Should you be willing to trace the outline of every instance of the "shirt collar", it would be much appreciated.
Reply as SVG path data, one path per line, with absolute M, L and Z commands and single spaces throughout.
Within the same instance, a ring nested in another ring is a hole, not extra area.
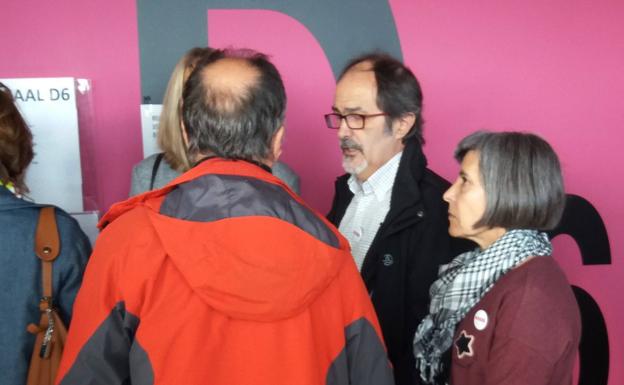
M 388 191 L 392 189 L 402 154 L 402 152 L 399 152 L 377 170 L 364 182 L 359 182 L 355 175 L 350 175 L 348 182 L 349 187 L 352 193 L 358 195 L 364 195 L 375 194 L 376 199 L 379 201 L 383 200 Z

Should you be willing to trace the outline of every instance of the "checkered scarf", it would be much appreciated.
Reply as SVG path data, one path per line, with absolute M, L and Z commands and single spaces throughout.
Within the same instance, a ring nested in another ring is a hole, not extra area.
M 510 230 L 485 250 L 476 249 L 457 256 L 451 263 L 441 266 L 439 270 L 439 278 L 431 285 L 430 292 L 431 299 L 430 312 L 419 325 L 414 338 L 414 352 L 421 377 L 425 382 L 432 383 L 443 370 L 441 357 L 452 345 L 455 327 L 481 298 L 489 291 L 499 278 L 531 256 L 549 256 L 553 248 L 546 234 L 531 230 Z

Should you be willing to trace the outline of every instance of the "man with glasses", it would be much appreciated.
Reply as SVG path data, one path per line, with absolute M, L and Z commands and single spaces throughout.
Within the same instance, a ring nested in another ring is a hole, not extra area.
M 369 292 L 378 315 L 390 358 L 394 366 L 396 383 L 400 385 L 417 384 L 419 380 L 412 350 L 413 337 L 417 326 L 428 312 L 429 288 L 437 276 L 439 265 L 447 262 L 453 257 L 448 230 L 447 206 L 441 198 L 449 183 L 426 167 L 426 159 L 422 151 L 422 93 L 418 81 L 409 69 L 391 56 L 380 54 L 370 54 L 351 60 L 339 78 L 332 113 L 325 115 L 327 127 L 337 130 L 346 174 L 337 179 L 334 200 L 328 219 L 335 224 L 350 242 L 354 258 Z

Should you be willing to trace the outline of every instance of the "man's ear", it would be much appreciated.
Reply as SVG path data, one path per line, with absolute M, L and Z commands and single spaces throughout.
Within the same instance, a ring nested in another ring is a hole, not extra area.
M 273 160 L 272 158 L 273 163 L 277 161 L 281 155 L 282 151 L 282 147 L 285 131 L 283 124 L 275 133 L 272 139 L 271 146 Z
M 413 113 L 406 113 L 394 121 L 393 136 L 397 139 L 403 139 L 410 131 L 414 124 L 416 120 L 416 115 Z
M 198 157 L 197 154 L 191 154 L 189 151 L 189 141 L 187 132 L 183 121 L 181 121 L 180 124 L 180 129 L 183 142 L 185 150 L 188 160 L 191 165 L 195 162 Z
M 188 150 L 189 142 L 188 137 L 185 126 L 183 121 L 180 122 L 180 127 L 183 140 L 185 148 L 187 148 Z

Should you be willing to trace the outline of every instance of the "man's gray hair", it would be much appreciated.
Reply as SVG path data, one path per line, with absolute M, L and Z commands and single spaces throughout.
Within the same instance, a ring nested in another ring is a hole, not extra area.
M 222 158 L 260 161 L 268 159 L 271 155 L 272 138 L 283 123 L 286 105 L 286 96 L 282 80 L 278 71 L 265 55 L 248 50 L 215 50 L 197 64 L 185 85 L 182 98 L 182 115 L 189 142 L 189 154 L 193 156 L 200 154 L 213 154 Z M 258 72 L 259 76 L 253 84 L 227 88 L 220 84 L 216 86 L 202 75 L 204 69 L 217 61 L 229 58 L 242 59 Z

